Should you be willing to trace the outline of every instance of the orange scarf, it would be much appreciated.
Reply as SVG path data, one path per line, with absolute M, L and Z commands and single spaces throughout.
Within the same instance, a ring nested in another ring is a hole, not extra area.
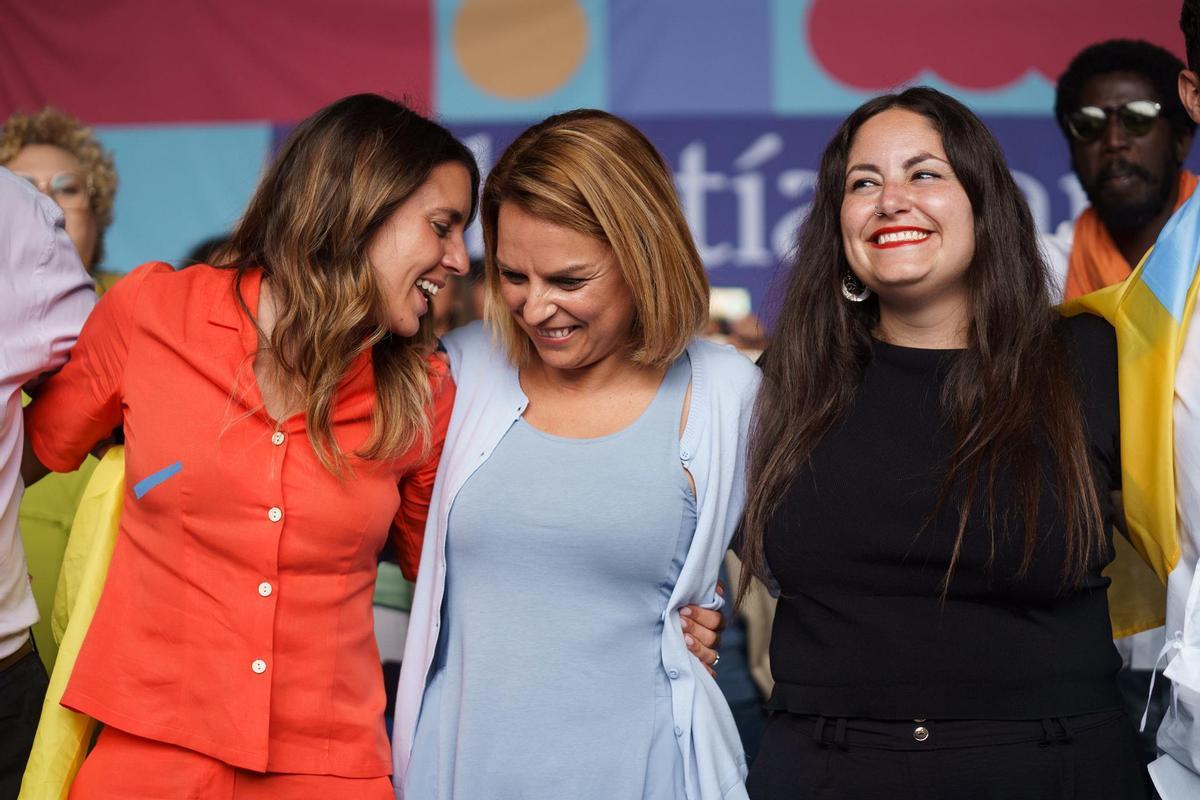
M 1125 280 L 1132 273 L 1132 268 L 1125 260 L 1094 208 L 1089 207 L 1076 220 L 1064 294 L 1064 302 Z M 1197 186 L 1198 180 L 1196 175 L 1185 169 L 1180 169 L 1176 210 L 1191 197 Z

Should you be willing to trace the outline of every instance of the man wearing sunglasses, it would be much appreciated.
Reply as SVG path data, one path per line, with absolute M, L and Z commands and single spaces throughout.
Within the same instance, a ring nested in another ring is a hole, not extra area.
M 1146 253 L 1175 209 L 1190 197 L 1197 184 L 1196 176 L 1182 168 L 1196 127 L 1179 101 L 1176 84 L 1184 63 L 1164 49 L 1144 41 L 1110 40 L 1085 48 L 1071 62 L 1057 83 L 1055 113 L 1070 147 L 1072 167 L 1091 204 L 1075 222 L 1063 298 L 1069 300 L 1125 279 Z
M 1076 220 L 1070 242 L 1063 299 L 1068 301 L 1126 279 L 1151 246 L 1174 210 L 1192 195 L 1198 178 L 1182 166 L 1196 127 L 1180 102 L 1176 86 L 1183 63 L 1167 50 L 1144 41 L 1110 40 L 1087 47 L 1074 58 L 1057 82 L 1055 112 L 1070 148 L 1072 167 L 1091 204 Z M 1118 679 L 1130 718 L 1137 720 L 1150 702 L 1149 723 L 1139 734 L 1145 760 L 1155 759 L 1157 723 L 1167 698 L 1167 682 L 1155 679 L 1156 660 L 1165 640 L 1162 627 L 1116 641 L 1125 665 Z M 1118 559 L 1115 569 L 1124 580 L 1136 576 L 1140 586 L 1162 594 L 1139 565 Z M 1152 683 L 1157 691 L 1149 698 Z

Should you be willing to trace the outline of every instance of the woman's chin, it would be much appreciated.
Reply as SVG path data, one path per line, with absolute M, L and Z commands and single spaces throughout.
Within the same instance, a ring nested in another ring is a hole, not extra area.
M 395 335 L 407 338 L 414 336 L 418 333 L 420 326 L 420 318 L 406 318 L 401 320 L 393 319 L 389 325 L 389 330 Z

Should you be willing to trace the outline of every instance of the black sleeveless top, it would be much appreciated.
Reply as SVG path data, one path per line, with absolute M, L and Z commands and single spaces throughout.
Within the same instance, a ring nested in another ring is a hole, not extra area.
M 1060 509 L 1049 480 L 1039 502 L 1040 543 L 1031 569 L 1018 578 L 1024 531 L 1019 521 L 1011 538 L 990 541 L 980 495 L 975 502 L 956 569 L 943 600 L 942 587 L 957 531 L 957 503 L 954 497 L 926 526 L 941 487 L 939 472 L 955 441 L 938 408 L 941 382 L 959 351 L 919 350 L 877 342 L 849 414 L 815 447 L 810 465 L 798 474 L 766 530 L 766 560 L 781 589 L 769 655 L 776 683 L 770 707 L 805 714 L 883 719 L 1027 719 L 1073 715 L 1122 707 L 1114 679 L 1121 662 L 1112 644 L 1103 568 L 1111 558 L 1112 489 L 1119 487 L 1119 432 L 1115 336 L 1106 321 L 1086 315 L 1064 320 L 1059 329 L 1071 352 L 1108 538 L 1081 586 L 1064 588 L 1062 574 L 1065 557 Z M 1003 486 L 996 499 L 1010 505 Z

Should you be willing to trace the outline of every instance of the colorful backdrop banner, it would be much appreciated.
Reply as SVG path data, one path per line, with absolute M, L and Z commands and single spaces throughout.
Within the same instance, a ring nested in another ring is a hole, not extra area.
M 1051 116 L 1054 81 L 1074 54 L 1090 43 L 1113 37 L 1145 38 L 1182 55 L 1178 0 L 1139 0 L 1136 16 L 1118 0 L 914 0 L 900 8 L 885 0 L 690 0 L 683 2 L 625 0 L 259 0 L 163 3 L 140 0 L 26 2 L 0 0 L 0 116 L 53 104 L 89 121 L 116 157 L 120 181 L 114 225 L 107 240 L 107 268 L 122 272 L 152 258 L 178 261 L 198 242 L 234 224 L 280 137 L 304 116 L 345 93 L 376 91 L 403 99 L 445 121 L 477 151 L 485 170 L 523 127 L 555 112 L 583 106 L 607 108 L 642 126 L 673 167 L 690 223 L 715 285 L 746 286 L 759 306 L 808 206 L 820 152 L 842 116 L 869 96 L 920 82 L 951 92 L 982 115 L 1001 141 L 1042 231 L 1051 232 L 1078 213 L 1086 202 L 1070 171 L 1065 140 Z

